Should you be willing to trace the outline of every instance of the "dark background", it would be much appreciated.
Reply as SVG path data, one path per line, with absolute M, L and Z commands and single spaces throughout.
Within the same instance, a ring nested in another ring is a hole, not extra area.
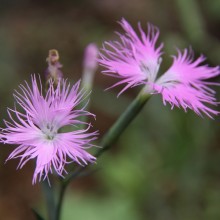
M 77 219 L 102 220 L 143 220 L 147 219 L 156 220 L 220 220 L 220 134 L 219 119 L 211 120 L 205 117 L 201 118 L 190 111 L 186 113 L 181 109 L 170 110 L 170 106 L 163 106 L 160 96 L 154 96 L 145 107 L 141 113 L 120 138 L 116 145 L 98 161 L 99 171 L 89 177 L 77 179 L 68 189 L 63 212 L 63 220 Z M 43 74 L 46 67 L 45 60 L 48 54 L 48 50 L 54 48 L 59 51 L 65 76 L 74 81 L 79 80 L 82 70 L 83 51 L 87 44 L 94 42 L 100 47 L 103 41 L 117 38 L 113 31 L 121 31 L 117 23 L 123 16 L 135 27 L 140 20 L 143 27 L 149 21 L 160 28 L 160 38 L 165 44 L 162 68 L 166 69 L 172 60 L 169 55 L 175 53 L 175 47 L 182 49 L 191 45 L 197 55 L 203 53 L 208 57 L 207 62 L 214 66 L 218 65 L 220 56 L 219 30 L 220 18 L 220 0 L 106 0 L 46 1 L 40 0 L 36 1 L 26 0 L 14 1 L 0 0 L 0 110 L 1 118 L 7 118 L 6 107 L 13 107 L 13 90 L 25 80 L 30 81 L 30 74 L 35 73 Z M 29 162 L 22 170 L 15 171 L 19 160 L 13 160 L 4 164 L 5 160 L 14 147 L 2 145 L 0 155 L 0 219 L 9 220 L 34 219 L 29 207 L 34 207 L 46 216 L 46 211 L 40 184 L 31 185 L 34 163 Z M 92 121 L 95 129 L 99 129 L 102 136 L 111 125 L 136 95 L 140 88 L 131 89 L 117 99 L 116 95 L 120 88 L 105 92 L 103 90 L 114 83 L 113 79 L 102 75 L 99 68 L 97 72 L 94 88 L 91 98 L 91 111 L 97 115 L 97 121 Z M 218 92 L 218 101 L 220 96 Z

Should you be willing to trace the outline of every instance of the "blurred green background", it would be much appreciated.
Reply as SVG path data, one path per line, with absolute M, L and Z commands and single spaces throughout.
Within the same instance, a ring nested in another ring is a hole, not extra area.
M 99 159 L 97 165 L 98 171 L 90 176 L 77 179 L 71 184 L 66 195 L 62 216 L 62 220 L 78 219 L 101 220 L 196 220 L 220 220 L 220 133 L 219 118 L 212 120 L 205 118 L 200 118 L 192 112 L 185 113 L 180 109 L 170 110 L 170 106 L 163 106 L 160 96 L 154 96 L 145 107 L 141 113 L 120 138 L 113 148 Z M 74 81 L 79 79 L 82 71 L 83 51 L 87 44 L 94 42 L 100 47 L 103 41 L 117 38 L 113 31 L 121 31 L 117 21 L 124 17 L 134 26 L 140 21 L 143 27 L 149 21 L 160 28 L 160 38 L 165 44 L 162 68 L 166 69 L 172 60 L 169 55 L 175 53 L 175 47 L 182 49 L 191 45 L 197 55 L 203 53 L 208 57 L 207 62 L 214 66 L 219 65 L 220 55 L 220 0 L 214 0 L 90 0 L 62 1 L 0 0 L 0 108 L 1 118 L 7 118 L 6 111 L 7 106 L 13 107 L 14 103 L 12 95 L 14 89 L 25 80 L 30 81 L 30 74 L 35 73 L 42 75 L 46 67 L 45 60 L 48 54 L 48 50 L 54 48 L 59 51 L 65 76 Z M 31 181 L 34 168 L 34 163 L 29 162 L 22 170 L 16 171 L 18 160 L 10 161 L 4 164 L 5 160 L 14 147 L 2 145 L 0 156 L 1 163 L 0 174 L 0 219 L 9 220 L 28 220 L 35 219 L 29 207 L 34 207 L 46 216 L 45 203 L 40 184 L 32 186 Z M 136 88 L 126 92 L 117 99 L 116 95 L 120 88 L 105 92 L 103 90 L 114 83 L 114 79 L 102 75 L 98 68 L 93 92 L 91 98 L 91 111 L 97 115 L 97 120 L 93 121 L 94 129 L 99 129 L 102 136 L 136 95 L 140 88 Z M 219 89 L 216 97 L 220 100 Z

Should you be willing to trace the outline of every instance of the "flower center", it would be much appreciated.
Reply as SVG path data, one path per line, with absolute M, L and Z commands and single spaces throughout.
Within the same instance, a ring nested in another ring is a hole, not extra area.
M 50 124 L 47 124 L 42 130 L 42 131 L 44 135 L 47 140 L 53 140 L 55 137 L 57 133 L 57 129 L 54 125 Z
M 151 70 L 149 68 L 145 63 L 141 62 L 140 67 L 141 71 L 147 73 Z
M 180 80 L 178 75 L 174 72 L 169 71 L 165 73 L 156 81 L 156 85 L 157 84 L 164 87 L 171 87 L 176 86 L 176 85 L 181 83 L 181 80 Z
M 146 62 L 141 61 L 139 65 L 139 67 L 142 73 L 144 73 L 145 76 L 148 82 L 153 83 L 155 82 L 159 68 L 162 61 L 161 57 L 160 59 L 157 60 L 157 62 L 148 61 Z

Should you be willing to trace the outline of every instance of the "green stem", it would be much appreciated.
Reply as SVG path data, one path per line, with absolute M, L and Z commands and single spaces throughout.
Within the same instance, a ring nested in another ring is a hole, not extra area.
M 59 193 L 58 202 L 56 210 L 55 220 L 59 220 L 61 215 L 61 211 L 63 203 L 63 200 L 65 192 L 67 186 L 68 185 L 64 183 L 66 182 L 61 182 L 60 192 Z
M 144 88 L 133 101 L 128 107 L 125 111 L 113 125 L 109 130 L 103 137 L 100 143 L 101 148 L 96 152 L 95 156 L 98 157 L 104 152 L 110 148 L 117 140 L 119 137 L 121 135 L 131 122 L 138 114 L 149 99 L 151 96 L 151 95 L 145 92 L 145 88 Z
M 100 143 L 101 148 L 99 148 L 95 154 L 95 158 L 100 156 L 114 144 L 126 128 L 131 122 L 138 114 L 149 99 L 152 96 L 146 92 L 144 87 L 139 94 L 122 114 L 119 118 L 108 131 L 103 137 Z M 68 185 L 71 180 L 79 175 L 83 170 L 87 168 L 87 166 L 83 167 L 78 167 L 75 171 L 65 178 L 64 182 Z
M 48 219 L 51 220 L 55 220 L 55 203 L 53 190 L 49 185 L 47 181 L 43 181 L 42 184 L 43 190 L 45 197 L 47 206 L 48 214 Z

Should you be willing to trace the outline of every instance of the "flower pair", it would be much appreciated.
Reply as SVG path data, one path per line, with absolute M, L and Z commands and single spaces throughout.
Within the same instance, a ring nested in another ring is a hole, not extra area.
M 202 113 L 212 118 L 212 115 L 216 115 L 219 113 L 206 105 L 207 104 L 216 106 L 215 91 L 208 87 L 211 85 L 216 85 L 216 83 L 204 81 L 217 76 L 220 74 L 219 67 L 210 67 L 202 64 L 205 59 L 202 55 L 194 61 L 193 58 L 193 51 L 186 49 L 182 52 L 177 49 L 178 55 L 173 57 L 173 63 L 171 66 L 162 76 L 158 77 L 158 73 L 162 59 L 161 57 L 162 53 L 163 44 L 160 44 L 157 48 L 156 44 L 159 36 L 159 29 L 148 23 L 148 34 L 146 35 L 142 29 L 139 22 L 138 27 L 140 34 L 140 38 L 129 24 L 124 18 L 120 23 L 125 32 L 125 34 L 118 33 L 121 41 L 107 42 L 106 41 L 103 47 L 103 52 L 99 61 L 102 66 L 107 69 L 102 72 L 105 74 L 119 79 L 119 81 L 110 88 L 123 84 L 126 84 L 119 94 L 119 95 L 130 87 L 141 85 L 145 85 L 146 92 L 153 93 L 160 93 L 162 96 L 164 105 L 167 102 L 171 104 L 172 108 L 175 106 L 182 107 L 186 112 L 187 108 L 194 110 L 193 111 L 201 117 Z
M 36 166 L 33 178 L 33 183 L 39 180 L 47 178 L 49 173 L 55 170 L 58 175 L 62 176 L 66 172 L 64 166 L 66 163 L 75 162 L 81 165 L 85 165 L 89 162 L 94 162 L 96 158 L 84 150 L 93 146 L 90 142 L 97 138 L 97 131 L 93 132 L 88 132 L 90 125 L 85 129 L 78 129 L 67 132 L 61 130 L 66 126 L 70 125 L 75 126 L 84 123 L 78 119 L 81 116 L 93 115 L 82 108 L 77 110 L 77 107 L 85 97 L 85 93 L 80 89 L 80 81 L 72 86 L 65 80 L 61 78 L 63 75 L 55 71 L 61 67 L 60 65 L 55 65 L 58 60 L 59 56 L 52 56 L 52 62 L 48 71 L 53 70 L 53 77 L 59 76 L 59 81 L 48 79 L 48 89 L 44 96 L 41 81 L 37 80 L 35 75 L 32 76 L 31 86 L 26 83 L 20 86 L 20 92 L 15 92 L 14 96 L 17 103 L 23 110 L 23 112 L 16 109 L 8 109 L 8 114 L 12 122 L 5 121 L 6 127 L 0 135 L 0 141 L 9 144 L 15 144 L 19 145 L 10 155 L 8 159 L 16 158 L 20 158 L 20 162 L 17 168 L 21 168 L 31 159 L 36 159 Z M 148 33 L 146 36 L 139 23 L 140 38 L 126 20 L 122 19 L 120 24 L 125 31 L 125 35 L 119 34 L 120 41 L 106 42 L 103 50 L 105 54 L 100 54 L 99 63 L 107 69 L 102 72 L 107 75 L 120 79 L 113 87 L 122 84 L 127 84 L 118 95 L 131 87 L 141 85 L 145 85 L 145 91 L 150 94 L 161 93 L 165 105 L 167 101 L 173 106 L 182 107 L 185 111 L 189 108 L 199 115 L 205 114 L 210 117 L 219 113 L 206 105 L 216 105 L 215 92 L 209 86 L 216 83 L 204 81 L 219 75 L 219 67 L 212 68 L 202 64 L 205 59 L 203 55 L 194 61 L 192 51 L 185 49 L 182 54 L 178 49 L 178 55 L 173 57 L 173 64 L 162 76 L 158 77 L 158 73 L 162 59 L 161 57 L 163 44 L 156 46 L 157 40 L 159 36 L 159 30 L 152 25 L 148 24 Z M 95 68 L 93 56 L 92 62 L 87 62 L 86 71 L 90 73 L 91 68 Z M 96 54 L 93 46 L 89 54 Z

